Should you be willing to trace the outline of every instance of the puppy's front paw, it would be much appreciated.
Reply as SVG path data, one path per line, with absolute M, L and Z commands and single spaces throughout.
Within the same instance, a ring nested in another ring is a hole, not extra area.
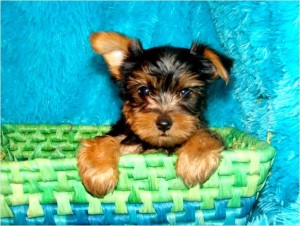
M 189 152 L 185 151 L 184 151 L 180 154 L 179 155 L 178 160 L 176 166 L 176 171 L 178 176 L 182 178 L 185 184 L 190 187 L 198 183 L 203 184 L 210 176 L 215 170 L 218 167 L 219 161 L 220 156 L 218 152 L 214 152 L 202 154 L 194 155 L 189 154 Z
M 79 173 L 83 183 L 86 189 L 92 194 L 96 196 L 102 196 L 106 194 L 114 189 L 118 182 L 118 162 L 120 154 L 119 151 L 119 142 L 115 138 L 108 136 L 104 136 L 102 137 L 98 137 L 91 140 L 86 140 L 82 141 L 82 144 L 77 157 L 77 164 L 79 169 Z
M 176 165 L 176 169 L 177 175 L 182 178 L 186 185 L 192 186 L 198 183 L 203 184 L 210 176 L 215 170 L 218 166 L 220 158 L 221 157 L 220 152 L 223 148 L 223 144 L 221 140 L 217 136 L 211 132 L 207 130 L 201 129 L 187 141 L 180 149 L 176 151 L 179 157 Z

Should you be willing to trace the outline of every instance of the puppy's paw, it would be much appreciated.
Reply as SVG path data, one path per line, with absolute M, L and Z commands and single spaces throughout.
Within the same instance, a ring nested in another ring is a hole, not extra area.
M 189 152 L 185 151 L 184 151 L 180 154 L 179 155 L 178 160 L 176 166 L 176 171 L 178 176 L 181 177 L 185 184 L 189 187 L 191 187 L 198 183 L 202 184 L 208 179 L 218 166 L 220 157 L 219 151 L 212 151 L 209 153 L 194 155 L 189 154 Z
M 114 189 L 118 182 L 118 162 L 120 154 L 119 151 L 120 146 L 118 140 L 112 137 L 108 136 L 104 136 L 102 137 L 98 137 L 91 140 L 83 140 L 77 158 L 77 164 L 79 169 L 79 173 L 83 183 L 85 187 L 92 195 L 97 196 L 103 196 Z
M 83 171 L 80 173 L 82 180 L 83 183 L 87 191 L 88 191 L 93 195 L 99 197 L 101 197 L 112 191 L 113 191 L 118 182 L 118 171 L 112 167 L 108 168 L 100 168 Z
M 202 184 L 208 179 L 218 166 L 221 157 L 220 153 L 224 146 L 222 141 L 213 133 L 207 130 L 201 129 L 187 141 L 181 148 L 176 151 L 179 157 L 176 166 L 177 175 L 182 178 L 186 185 L 192 186 L 198 183 Z

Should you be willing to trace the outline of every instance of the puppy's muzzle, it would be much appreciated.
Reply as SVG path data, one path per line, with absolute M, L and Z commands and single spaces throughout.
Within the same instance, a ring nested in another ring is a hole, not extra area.
M 165 132 L 169 130 L 172 126 L 173 123 L 171 118 L 169 117 L 171 116 L 165 115 L 160 115 L 157 119 L 156 124 L 157 128 L 163 132 Z

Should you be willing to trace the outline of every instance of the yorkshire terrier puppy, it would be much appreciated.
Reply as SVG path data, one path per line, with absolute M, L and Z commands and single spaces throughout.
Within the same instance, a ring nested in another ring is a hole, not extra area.
M 121 154 L 146 153 L 158 150 L 179 155 L 176 165 L 177 175 L 182 178 L 187 186 L 192 186 L 198 183 L 203 184 L 217 167 L 220 159 L 220 153 L 223 148 L 223 141 L 206 127 L 203 111 L 205 106 L 206 87 L 209 82 L 221 77 L 228 84 L 230 70 L 234 61 L 204 45 L 194 42 L 191 49 L 177 48 L 168 46 L 152 48 L 145 50 L 139 41 L 114 32 L 100 32 L 92 34 L 90 38 L 91 44 L 95 52 L 103 55 L 113 78 L 120 87 L 120 93 L 124 103 L 122 110 L 122 116 L 107 135 L 88 140 L 83 140 L 77 157 L 80 176 L 86 189 L 95 196 L 102 196 L 114 189 L 118 182 L 118 162 Z

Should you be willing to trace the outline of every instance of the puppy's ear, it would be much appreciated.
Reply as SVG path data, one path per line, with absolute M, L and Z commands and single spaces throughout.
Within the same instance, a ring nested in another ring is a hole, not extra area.
M 229 76 L 231 69 L 233 65 L 233 60 L 225 55 L 221 54 L 205 45 L 198 44 L 197 42 L 194 42 L 190 50 L 190 53 L 194 55 L 199 55 L 211 61 L 214 66 L 213 70 L 213 74 L 211 78 L 212 79 L 223 78 L 225 81 L 227 85 L 229 81 Z
M 91 45 L 96 53 L 102 54 L 108 66 L 113 78 L 120 79 L 122 75 L 121 76 L 120 68 L 125 59 L 131 55 L 136 54 L 142 51 L 141 45 L 138 40 L 131 39 L 125 36 L 118 33 L 112 32 L 99 32 L 93 33 L 90 37 Z

